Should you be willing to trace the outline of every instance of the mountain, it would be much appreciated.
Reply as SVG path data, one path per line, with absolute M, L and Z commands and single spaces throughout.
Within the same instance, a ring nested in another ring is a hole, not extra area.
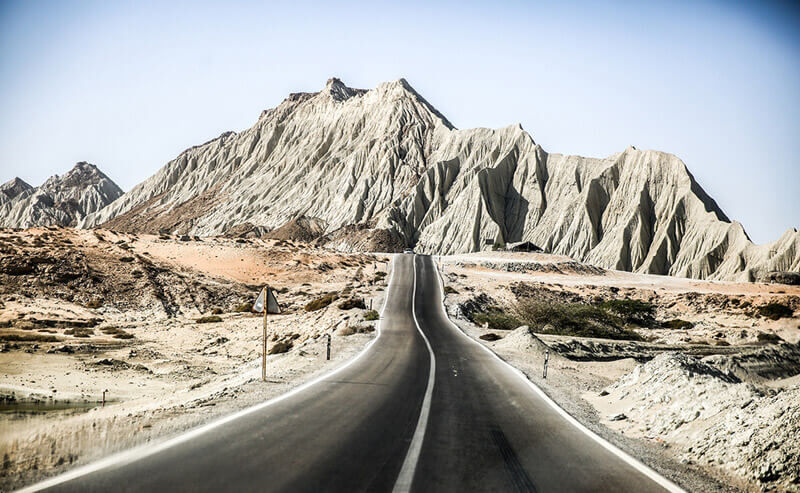
M 79 162 L 70 171 L 61 176 L 56 175 L 51 177 L 41 186 L 33 188 L 18 177 L 0 186 L 0 227 L 25 228 L 29 227 L 58 225 L 63 226 L 74 226 L 88 214 L 95 212 L 110 204 L 124 193 L 121 189 L 95 166 L 85 162 Z
M 254 126 L 239 133 L 227 132 L 210 141 L 184 151 L 154 175 L 102 210 L 87 217 L 81 224 L 135 232 L 167 231 L 184 234 L 215 235 L 239 231 L 271 231 L 287 225 L 279 234 L 307 230 L 312 221 L 320 242 L 341 249 L 396 249 L 409 245 L 422 252 L 451 253 L 477 251 L 489 245 L 528 240 L 552 253 L 564 254 L 599 266 L 639 272 L 702 278 L 752 280 L 770 270 L 800 270 L 800 233 L 792 229 L 774 244 L 755 246 L 739 223 L 731 221 L 703 190 L 678 158 L 667 153 L 630 148 L 603 159 L 547 153 L 519 124 L 495 130 L 482 128 L 458 130 L 402 78 L 368 90 L 350 88 L 334 77 L 319 93 L 293 93 L 275 108 L 263 111 Z

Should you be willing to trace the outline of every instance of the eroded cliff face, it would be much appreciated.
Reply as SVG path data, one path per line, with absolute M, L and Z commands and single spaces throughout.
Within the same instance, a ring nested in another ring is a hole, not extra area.
M 313 219 L 322 241 L 341 249 L 415 247 L 418 251 L 432 253 L 468 252 L 485 248 L 487 243 L 530 241 L 550 252 L 563 254 L 606 268 L 701 278 L 753 279 L 770 270 L 800 270 L 800 233 L 793 230 L 771 245 L 753 246 L 741 225 L 730 220 L 700 187 L 677 156 L 632 148 L 604 159 L 548 154 L 518 124 L 497 130 L 482 129 L 457 130 L 403 79 L 383 84 L 372 90 L 352 89 L 332 78 L 320 93 L 294 93 L 275 108 L 263 112 L 254 126 L 240 133 L 227 133 L 202 145 L 188 149 L 118 200 L 82 221 L 82 225 L 137 232 L 165 231 L 201 235 L 223 234 L 247 224 L 268 231 L 301 217 Z
M 55 175 L 38 187 L 32 187 L 18 177 L 0 186 L 0 227 L 25 228 L 39 226 L 74 226 L 88 214 L 98 211 L 120 197 L 123 193 L 121 189 L 95 166 L 85 162 L 79 162 L 70 171 L 61 176 Z

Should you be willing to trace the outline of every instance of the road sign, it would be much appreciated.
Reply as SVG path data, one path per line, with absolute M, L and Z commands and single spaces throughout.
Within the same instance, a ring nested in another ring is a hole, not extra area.
M 253 306 L 253 311 L 264 314 L 263 323 L 262 354 L 262 381 L 266 381 L 266 367 L 267 345 L 267 314 L 281 314 L 280 307 L 274 294 L 269 286 L 265 286 L 261 291 Z
M 280 314 L 281 312 L 279 304 L 271 288 L 266 285 L 261 291 L 257 299 L 253 305 L 253 311 L 260 313 L 264 312 L 265 298 L 266 298 L 267 313 L 272 314 Z

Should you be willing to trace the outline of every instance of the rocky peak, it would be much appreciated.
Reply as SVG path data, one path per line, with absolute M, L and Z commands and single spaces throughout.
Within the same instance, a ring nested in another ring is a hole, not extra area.
M 5 201 L 0 198 L 0 227 L 27 227 L 57 225 L 66 226 L 74 225 L 85 216 L 106 206 L 122 195 L 123 191 L 94 165 L 86 162 L 79 162 L 67 173 L 50 177 L 41 186 L 34 188 L 18 178 L 7 183 L 0 188 L 0 197 L 6 197 Z
M 322 94 L 328 95 L 332 99 L 339 102 L 344 101 L 354 96 L 364 94 L 367 90 L 350 88 L 343 83 L 340 79 L 333 77 L 328 80 L 324 89 L 323 89 Z
M 0 186 L 0 200 L 11 200 L 28 190 L 34 189 L 33 187 L 18 177 L 16 177 L 11 180 L 1 185 Z

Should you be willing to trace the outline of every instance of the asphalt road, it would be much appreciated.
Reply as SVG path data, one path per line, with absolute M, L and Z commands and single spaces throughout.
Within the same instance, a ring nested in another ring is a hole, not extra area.
M 305 492 L 407 491 L 630 491 L 641 492 L 665 490 L 652 479 L 574 426 L 506 365 L 465 336 L 447 320 L 442 308 L 439 278 L 430 256 L 396 255 L 379 337 L 355 363 L 291 396 L 151 454 L 128 459 L 50 486 L 49 491 L 276 491 Z

